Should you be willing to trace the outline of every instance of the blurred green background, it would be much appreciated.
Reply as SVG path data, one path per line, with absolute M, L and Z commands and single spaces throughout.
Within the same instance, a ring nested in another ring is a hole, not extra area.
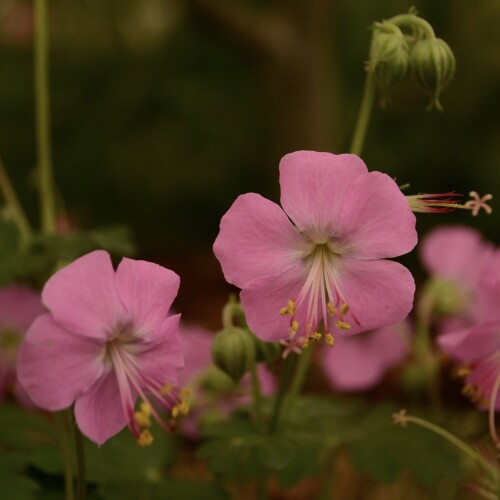
M 54 167 L 60 197 L 74 226 L 85 228 L 118 223 L 129 224 L 138 244 L 138 256 L 167 264 L 183 276 L 181 304 L 193 303 L 208 313 L 227 290 L 211 249 L 221 216 L 239 194 L 254 191 L 278 200 L 278 161 L 283 154 L 300 149 L 347 152 L 363 89 L 364 73 L 372 23 L 407 11 L 413 5 L 452 48 L 457 60 L 457 76 L 441 98 L 446 113 L 426 112 L 427 96 L 410 80 L 396 85 L 389 108 L 374 110 L 363 157 L 369 168 L 383 170 L 402 183 L 411 182 L 411 192 L 477 191 L 500 194 L 500 3 L 496 0 L 380 0 L 376 2 L 349 0 L 51 0 L 51 72 Z M 33 110 L 32 29 L 32 0 L 0 0 L 0 153 L 33 222 L 37 220 Z M 433 225 L 452 221 L 477 224 L 489 239 L 500 242 L 496 213 L 474 219 L 467 213 L 419 216 L 419 229 L 424 232 Z

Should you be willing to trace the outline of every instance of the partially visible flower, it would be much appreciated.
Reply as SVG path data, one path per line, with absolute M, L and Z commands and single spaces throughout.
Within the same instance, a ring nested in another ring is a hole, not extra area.
M 322 333 L 329 344 L 333 344 L 333 333 L 340 332 L 357 333 L 402 321 L 413 307 L 414 281 L 409 271 L 400 264 L 386 259 L 408 253 L 416 244 L 415 218 L 405 197 L 391 177 L 379 172 L 369 172 L 361 159 L 354 155 L 338 155 L 307 151 L 287 154 L 280 163 L 281 207 L 257 194 L 251 193 L 240 196 L 221 220 L 220 231 L 214 245 L 214 251 L 221 264 L 226 280 L 242 289 L 241 299 L 250 328 L 261 339 L 267 341 L 292 340 L 296 337 L 315 338 Z
M 94 251 L 78 259 L 56 273 L 48 280 L 42 292 L 42 301 L 50 312 L 39 317 L 29 329 L 19 352 L 18 371 L 20 382 L 38 407 L 53 411 L 64 409 L 75 403 L 75 417 L 80 430 L 97 444 L 101 444 L 127 426 L 136 437 L 139 445 L 149 445 L 153 439 L 149 430 L 152 417 L 164 430 L 170 430 L 174 424 L 173 416 L 187 412 L 187 405 L 176 392 L 177 372 L 183 365 L 182 349 L 177 329 L 180 315 L 168 316 L 168 311 L 178 291 L 179 278 L 175 273 L 156 264 L 124 258 L 114 272 L 109 254 L 104 251 Z M 170 412 L 165 423 L 159 415 L 155 403 Z M 140 410 L 134 411 L 137 397 L 142 399 Z
M 240 406 L 249 404 L 251 400 L 251 377 L 249 373 L 242 377 L 240 384 L 236 384 L 229 376 L 212 364 L 211 347 L 214 336 L 213 333 L 198 326 L 188 326 L 180 324 L 180 333 L 184 348 L 185 367 L 179 374 L 179 383 L 192 390 L 193 398 L 193 404 L 189 414 L 182 422 L 181 431 L 189 438 L 193 440 L 199 437 L 199 428 L 203 425 L 204 419 L 214 418 L 218 419 L 227 417 L 234 410 Z M 275 378 L 264 364 L 257 364 L 257 373 L 261 386 L 262 394 L 267 395 L 272 394 L 276 387 Z
M 323 369 L 329 381 L 334 388 L 343 391 L 359 391 L 369 389 L 379 383 L 387 370 L 401 362 L 406 356 L 410 349 L 407 327 L 404 323 L 400 323 L 350 337 L 336 337 L 335 349 L 323 349 L 322 356 L 322 363 Z
M 35 318 L 42 314 L 45 310 L 42 305 L 39 293 L 28 287 L 20 284 L 16 284 L 0 289 L 0 400 L 12 392 L 21 405 L 29 407 L 34 405 L 18 383 L 16 373 L 16 362 L 18 350 L 26 331 Z
M 485 273 L 490 267 L 494 253 L 494 248 L 491 243 L 484 241 L 480 233 L 475 229 L 464 226 L 440 226 L 426 235 L 422 242 L 420 249 L 420 254 L 423 265 L 430 274 L 432 279 L 425 292 L 433 302 L 434 310 L 451 316 L 451 323 L 446 327 L 448 331 L 473 324 L 478 319 L 483 319 L 484 312 L 483 301 L 479 293 L 481 281 Z

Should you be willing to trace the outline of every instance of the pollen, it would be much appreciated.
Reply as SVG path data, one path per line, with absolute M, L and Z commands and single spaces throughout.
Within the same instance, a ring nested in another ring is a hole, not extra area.
M 280 309 L 279 314 L 283 316 L 288 315 L 294 316 L 296 313 L 296 304 L 294 300 L 290 299 L 287 306 Z
M 193 394 L 193 390 L 189 387 L 183 387 L 180 392 L 181 398 L 183 398 L 187 399 L 191 398 Z
M 142 431 L 137 439 L 137 444 L 142 447 L 146 447 L 150 446 L 153 442 L 153 437 L 149 430 L 146 429 Z
M 336 309 L 333 304 L 332 302 L 328 302 L 327 305 L 327 310 L 329 315 L 331 316 L 335 316 L 337 313 Z
M 299 325 L 298 321 L 294 320 L 293 320 L 289 329 L 290 334 L 293 335 L 298 331 Z
M 172 392 L 173 388 L 172 384 L 168 383 L 165 383 L 159 391 L 161 395 L 168 395 Z
M 150 415 L 151 417 L 151 407 L 148 403 L 142 402 L 140 405 L 140 412 L 149 417 Z
M 472 370 L 469 366 L 465 365 L 459 365 L 454 371 L 454 375 L 457 377 L 462 378 L 466 377 L 470 375 Z
M 189 411 L 189 404 L 185 401 L 181 401 L 181 402 L 174 406 L 171 411 L 172 417 L 176 418 L 180 415 L 186 415 Z
M 150 427 L 151 425 L 151 420 L 149 416 L 145 413 L 141 411 L 137 411 L 134 413 L 134 417 L 137 423 L 142 429 L 146 429 Z
M 334 338 L 332 334 L 328 332 L 325 336 L 325 340 L 327 344 L 329 347 L 333 347 L 334 345 Z
M 337 328 L 344 330 L 349 330 L 351 327 L 351 325 L 343 321 L 337 321 L 336 324 Z
M 343 316 L 349 311 L 349 305 L 345 303 L 341 306 L 340 311 L 340 315 Z

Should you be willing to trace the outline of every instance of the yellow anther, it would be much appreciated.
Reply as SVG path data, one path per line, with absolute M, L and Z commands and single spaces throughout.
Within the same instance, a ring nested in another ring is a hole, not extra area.
M 189 411 L 189 404 L 185 401 L 181 401 L 181 402 L 174 406 L 171 411 L 172 417 L 176 418 L 180 415 L 186 415 Z
M 167 395 L 171 393 L 173 388 L 172 384 L 168 383 L 165 383 L 161 389 L 159 391 L 161 395 Z
M 138 425 L 143 429 L 148 428 L 151 426 L 151 421 L 149 416 L 141 411 L 138 411 L 133 414 Z
M 462 377 L 466 377 L 470 375 L 472 370 L 471 369 L 469 366 L 465 365 L 461 365 L 456 368 L 455 373 L 454 371 L 455 376 L 462 378 Z
M 342 317 L 343 316 L 349 311 L 349 307 L 348 304 L 343 304 L 340 309 L 340 313 Z
M 290 311 L 288 307 L 284 307 L 280 309 L 279 314 L 283 316 L 290 314 Z
M 310 337 L 307 337 L 303 342 L 302 346 L 303 348 L 307 348 L 309 346 L 310 342 Z
M 471 398 L 475 398 L 477 395 L 477 388 L 475 384 L 469 383 L 464 386 L 462 390 L 462 394 L 466 396 Z
M 327 344 L 329 347 L 333 347 L 334 345 L 334 338 L 332 334 L 328 332 L 328 333 L 325 334 L 325 340 Z
M 137 440 L 137 444 L 142 447 L 146 447 L 151 445 L 153 442 L 153 437 L 149 430 L 145 429 L 140 434 Z
M 292 321 L 291 325 L 289 328 L 289 330 L 290 334 L 294 335 L 297 331 L 299 327 L 299 325 L 298 321 L 294 320 L 295 321 Z
M 143 401 L 140 405 L 140 412 L 144 414 L 146 416 L 151 416 L 151 407 L 148 403 L 144 402 Z
M 187 398 L 187 399 L 191 398 L 193 394 L 193 390 L 189 387 L 182 387 L 180 391 L 181 398 Z
M 312 340 L 315 341 L 319 341 L 321 339 L 322 335 L 320 332 L 314 332 L 308 337 Z
M 349 330 L 351 327 L 351 325 L 343 321 L 338 321 L 337 320 L 336 325 L 339 329 L 345 330 Z
M 294 301 L 290 299 L 288 302 L 289 315 L 290 313 L 292 316 L 296 314 L 296 305 Z
M 332 302 L 328 302 L 327 305 L 327 310 L 329 315 L 334 316 L 335 316 L 337 312 L 335 307 L 334 306 Z

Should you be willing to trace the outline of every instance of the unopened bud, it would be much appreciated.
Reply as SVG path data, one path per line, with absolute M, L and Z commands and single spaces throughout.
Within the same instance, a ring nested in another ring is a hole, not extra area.
M 368 64 L 368 71 L 372 73 L 384 93 L 387 94 L 391 85 L 404 78 L 408 71 L 410 63 L 410 51 L 408 43 L 404 35 L 400 29 L 390 22 L 385 21 L 381 23 L 375 23 L 370 49 L 370 58 Z
M 435 108 L 440 111 L 443 111 L 439 98 L 441 93 L 454 77 L 456 66 L 455 58 L 448 44 L 440 38 L 424 38 L 415 43 L 411 51 L 411 68 L 414 75 L 419 84 L 430 94 L 431 100 L 427 108 L 429 110 Z
M 235 385 L 233 379 L 220 369 L 212 364 L 210 367 L 206 369 L 199 379 L 199 385 L 205 392 L 218 394 L 231 392 L 235 389 Z
M 236 327 L 231 327 L 218 332 L 215 337 L 212 346 L 212 358 L 215 365 L 228 375 L 235 381 L 239 381 L 244 374 L 249 371 L 255 360 L 256 354 L 254 341 L 250 333 L 246 330 Z
M 428 282 L 425 289 L 424 296 L 432 305 L 433 309 L 433 313 L 439 316 L 446 316 L 455 314 L 461 311 L 465 305 L 465 300 L 464 295 L 460 288 L 454 283 L 450 281 L 442 279 L 434 278 Z

